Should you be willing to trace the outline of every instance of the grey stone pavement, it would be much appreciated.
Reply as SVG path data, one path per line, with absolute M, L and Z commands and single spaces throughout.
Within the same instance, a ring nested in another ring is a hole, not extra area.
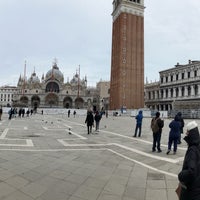
M 177 174 L 181 169 L 183 160 L 187 146 L 184 141 L 178 147 L 178 151 L 176 155 L 166 155 L 169 129 L 168 125 L 171 119 L 165 119 L 165 124 L 161 141 L 162 145 L 162 153 L 151 152 L 152 146 L 152 133 L 150 129 L 150 118 L 144 118 L 143 122 L 142 135 L 140 138 L 134 138 L 135 120 L 133 117 L 125 116 L 116 117 L 110 116 L 107 118 L 103 117 L 100 123 L 100 131 L 88 135 L 85 123 L 85 116 L 68 117 L 64 115 L 43 115 L 37 114 L 29 117 L 19 118 L 18 117 L 8 121 L 8 116 L 4 113 L 0 126 L 0 200 L 162 200 L 177 200 L 175 189 L 178 183 L 177 178 Z M 192 120 L 185 120 L 186 123 Z

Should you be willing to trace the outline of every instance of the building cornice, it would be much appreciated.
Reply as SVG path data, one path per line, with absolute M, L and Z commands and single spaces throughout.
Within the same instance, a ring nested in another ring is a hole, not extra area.
M 112 15 L 113 16 L 113 20 L 114 22 L 121 13 L 126 13 L 138 16 L 144 17 L 144 10 L 145 8 L 143 4 L 140 4 L 133 2 L 123 0 L 115 7 L 116 6 L 112 6 L 114 7 Z

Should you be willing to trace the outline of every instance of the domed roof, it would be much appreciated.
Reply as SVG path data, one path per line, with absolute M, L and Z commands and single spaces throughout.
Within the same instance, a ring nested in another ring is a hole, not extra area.
M 73 77 L 73 79 L 69 82 L 72 84 L 77 84 L 79 80 L 79 75 L 76 73 Z
M 30 84 L 33 84 L 40 83 L 40 79 L 37 77 L 35 72 L 33 72 L 31 76 L 28 80 L 29 85 Z
M 46 74 L 45 80 L 46 79 L 47 80 L 51 79 L 55 79 L 60 82 L 63 83 L 64 82 L 64 78 L 63 74 L 59 69 L 56 63 L 54 63 L 51 70 L 49 70 Z

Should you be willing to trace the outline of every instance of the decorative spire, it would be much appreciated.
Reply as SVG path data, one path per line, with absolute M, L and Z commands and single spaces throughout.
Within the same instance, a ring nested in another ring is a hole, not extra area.
M 56 58 L 55 58 L 53 62 L 52 70 L 53 69 L 59 69 L 57 65 L 58 62 Z

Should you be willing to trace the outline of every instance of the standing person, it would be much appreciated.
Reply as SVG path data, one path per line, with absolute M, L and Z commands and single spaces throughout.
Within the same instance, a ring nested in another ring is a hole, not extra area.
M 8 112 L 9 116 L 9 120 L 13 119 L 12 118 L 13 113 L 13 109 L 11 108 Z
M 95 121 L 95 125 L 96 131 L 99 131 L 99 126 L 101 118 L 101 114 L 97 111 L 96 111 L 94 119 Z
M 70 117 L 70 110 L 68 110 L 68 117 Z
M 181 127 L 178 116 L 176 115 L 174 119 L 174 120 L 171 121 L 169 125 L 170 130 L 169 134 L 168 145 L 168 149 L 166 153 L 167 154 L 169 154 L 171 150 L 172 142 L 173 144 L 173 153 L 176 154 L 177 148 L 177 144 L 180 133 L 180 125 Z
M 75 109 L 73 113 L 74 117 L 75 119 L 76 113 L 76 112 Z
M 138 128 L 139 129 L 139 133 L 138 137 L 142 136 L 141 135 L 142 124 L 143 114 L 142 110 L 140 110 L 138 114 L 137 114 L 135 118 L 136 120 L 136 125 L 134 137 L 137 137 Z
M 3 111 L 2 106 L 0 108 L 0 121 L 2 116 Z
M 92 127 L 94 124 L 94 118 L 92 112 L 93 111 L 88 111 L 87 114 L 85 122 L 87 124 L 88 134 L 92 133 Z
M 183 134 L 184 121 L 182 117 L 182 113 L 180 112 L 177 113 L 178 120 L 180 124 L 180 132 L 178 140 L 178 144 L 181 144 L 181 134 Z
M 160 116 L 160 112 L 156 112 L 156 115 L 153 119 L 152 117 L 151 123 L 151 127 L 153 134 L 153 141 L 152 152 L 155 152 L 157 147 L 158 153 L 162 152 L 161 148 L 160 147 L 160 143 L 162 131 L 162 129 L 164 125 L 164 121 L 162 120 L 161 120 Z
M 182 169 L 180 173 L 178 175 L 179 183 L 180 181 L 179 185 L 181 188 L 180 196 L 180 200 L 199 200 L 200 198 L 200 137 L 197 123 L 194 121 L 188 123 L 186 127 L 187 129 L 186 135 L 184 139 L 188 145 L 188 147 L 185 156 Z

